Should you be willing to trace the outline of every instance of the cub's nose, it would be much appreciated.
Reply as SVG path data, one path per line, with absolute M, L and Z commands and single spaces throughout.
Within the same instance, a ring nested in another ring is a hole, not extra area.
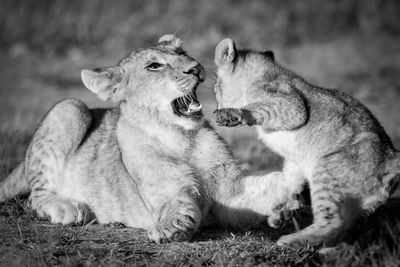
M 205 72 L 202 66 L 198 63 L 196 63 L 196 64 L 189 67 L 185 70 L 182 72 L 185 74 L 193 75 L 199 78 L 200 81 L 203 82 L 205 78 Z

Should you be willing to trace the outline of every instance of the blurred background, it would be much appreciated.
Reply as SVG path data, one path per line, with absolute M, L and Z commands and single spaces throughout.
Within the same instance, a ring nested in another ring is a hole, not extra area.
M 164 33 L 174 33 L 183 39 L 186 51 L 207 68 L 208 79 L 198 90 L 208 118 L 216 106 L 212 92 L 215 67 L 213 61 L 214 48 L 221 39 L 231 36 L 241 48 L 271 49 L 275 52 L 276 60 L 286 67 L 295 71 L 311 82 L 321 86 L 340 89 L 361 100 L 378 118 L 400 150 L 400 0 L 338 0 L 334 1 L 306 0 L 302 1 L 290 0 L 199 0 L 195 1 L 179 0 L 160 0 L 156 1 L 134 0 L 1 0 L 0 6 L 0 164 L 2 177 L 21 159 L 28 142 L 37 124 L 54 103 L 66 97 L 76 97 L 88 103 L 92 107 L 113 105 L 99 101 L 85 89 L 80 80 L 80 69 L 115 64 L 131 50 L 153 44 Z M 216 127 L 230 144 L 235 154 L 240 160 L 244 169 L 250 172 L 280 169 L 282 160 L 263 146 L 250 128 L 228 129 Z

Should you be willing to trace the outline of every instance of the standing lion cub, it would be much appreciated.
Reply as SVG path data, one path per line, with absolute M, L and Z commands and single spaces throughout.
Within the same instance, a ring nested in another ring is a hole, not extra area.
M 224 39 L 216 48 L 215 61 L 218 67 L 218 80 L 215 86 L 218 109 L 215 114 L 218 124 L 230 127 L 241 125 L 256 126 L 261 141 L 285 158 L 284 178 L 292 193 L 299 192 L 305 182 L 309 182 L 314 223 L 299 232 L 284 236 L 277 241 L 281 244 L 295 245 L 307 242 L 312 245 L 318 244 L 324 241 L 328 244 L 334 244 L 342 231 L 351 225 L 358 213 L 370 213 L 385 202 L 399 180 L 400 168 L 400 154 L 394 148 L 390 139 L 373 115 L 358 101 L 340 91 L 326 89 L 311 85 L 298 76 L 275 63 L 273 52 L 259 52 L 248 50 L 237 50 L 232 39 Z
M 62 101 L 55 105 L 41 122 L 30 143 L 23 161 L 0 185 L 0 201 L 4 201 L 21 192 L 30 192 L 29 201 L 33 209 L 41 216 L 49 217 L 52 222 L 65 224 L 81 222 L 87 219 L 88 212 L 94 213 L 99 223 L 120 222 L 133 227 L 148 229 L 150 238 L 158 242 L 187 240 L 207 218 L 212 216 L 220 225 L 237 227 L 267 218 L 272 227 L 280 222 L 280 207 L 284 207 L 288 199 L 286 187 L 280 184 L 282 173 L 276 172 L 261 177 L 243 176 L 225 143 L 203 118 L 201 106 L 196 95 L 196 89 L 205 77 L 204 68 L 184 52 L 180 40 L 171 35 L 166 35 L 153 47 L 135 50 L 115 66 L 82 71 L 82 79 L 85 86 L 103 100 L 109 99 L 120 104 L 116 109 L 90 109 L 82 102 L 72 99 Z

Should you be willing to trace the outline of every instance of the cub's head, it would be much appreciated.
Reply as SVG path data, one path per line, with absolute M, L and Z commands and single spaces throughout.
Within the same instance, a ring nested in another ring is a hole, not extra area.
M 249 100 L 250 92 L 258 87 L 270 77 L 273 77 L 278 71 L 276 64 L 274 62 L 274 54 L 270 51 L 259 52 L 247 50 L 238 50 L 235 45 L 234 41 L 230 39 L 224 39 L 217 45 L 215 53 L 215 62 L 218 68 L 217 72 L 218 78 L 214 87 L 218 108 L 240 108 L 248 104 Z
M 81 75 L 84 85 L 101 99 L 122 103 L 123 111 L 129 112 L 129 116 L 142 116 L 148 114 L 166 122 L 189 128 L 202 119 L 201 105 L 196 96 L 197 85 L 205 80 L 205 72 L 202 66 L 195 60 L 186 54 L 182 47 L 182 41 L 172 35 L 163 35 L 155 46 L 143 49 L 136 49 L 114 66 L 82 70 Z

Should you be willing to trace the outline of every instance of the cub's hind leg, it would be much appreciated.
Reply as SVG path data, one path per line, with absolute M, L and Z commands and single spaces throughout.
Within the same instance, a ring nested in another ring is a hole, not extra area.
M 278 240 L 278 244 L 282 245 L 297 246 L 307 243 L 311 245 L 317 245 L 323 242 L 328 242 L 337 238 L 342 233 L 345 228 L 345 218 L 343 218 L 341 209 L 344 203 L 344 192 L 342 190 L 342 186 L 337 178 L 331 174 L 328 170 L 323 169 L 314 174 L 310 182 L 310 191 L 312 204 L 313 218 L 313 224 L 296 233 L 283 236 Z
M 36 210 L 39 216 L 49 217 L 52 222 L 65 224 L 82 221 L 84 218 L 87 210 L 85 205 L 73 201 L 62 197 L 57 194 L 57 187 L 61 179 L 66 179 L 69 177 L 63 177 L 64 171 L 64 167 L 69 156 L 74 153 L 81 142 L 91 122 L 91 115 L 86 105 L 78 100 L 71 99 L 67 99 L 56 104 L 48 113 L 42 121 L 34 134 L 26 152 L 24 161 L 25 165 L 25 173 L 31 193 L 29 199 L 31 207 Z
M 290 211 L 294 211 L 299 209 L 304 204 L 302 198 L 301 194 L 307 182 L 307 180 L 300 167 L 294 162 L 290 160 L 286 159 L 284 163 L 283 173 L 284 175 L 284 183 L 288 197 L 288 200 L 285 206 L 286 210 Z
M 295 244 L 308 242 L 311 245 L 316 245 L 323 242 L 329 246 L 334 245 L 341 237 L 345 230 L 350 229 L 358 217 L 363 214 L 370 214 L 387 201 L 390 193 L 396 185 L 398 178 L 396 171 L 392 172 L 392 163 L 387 161 L 387 152 L 375 135 L 364 134 L 355 138 L 356 141 L 342 149 L 323 157 L 314 171 L 310 181 L 310 190 L 314 220 L 313 224 L 297 233 L 281 237 L 278 242 L 282 244 Z

